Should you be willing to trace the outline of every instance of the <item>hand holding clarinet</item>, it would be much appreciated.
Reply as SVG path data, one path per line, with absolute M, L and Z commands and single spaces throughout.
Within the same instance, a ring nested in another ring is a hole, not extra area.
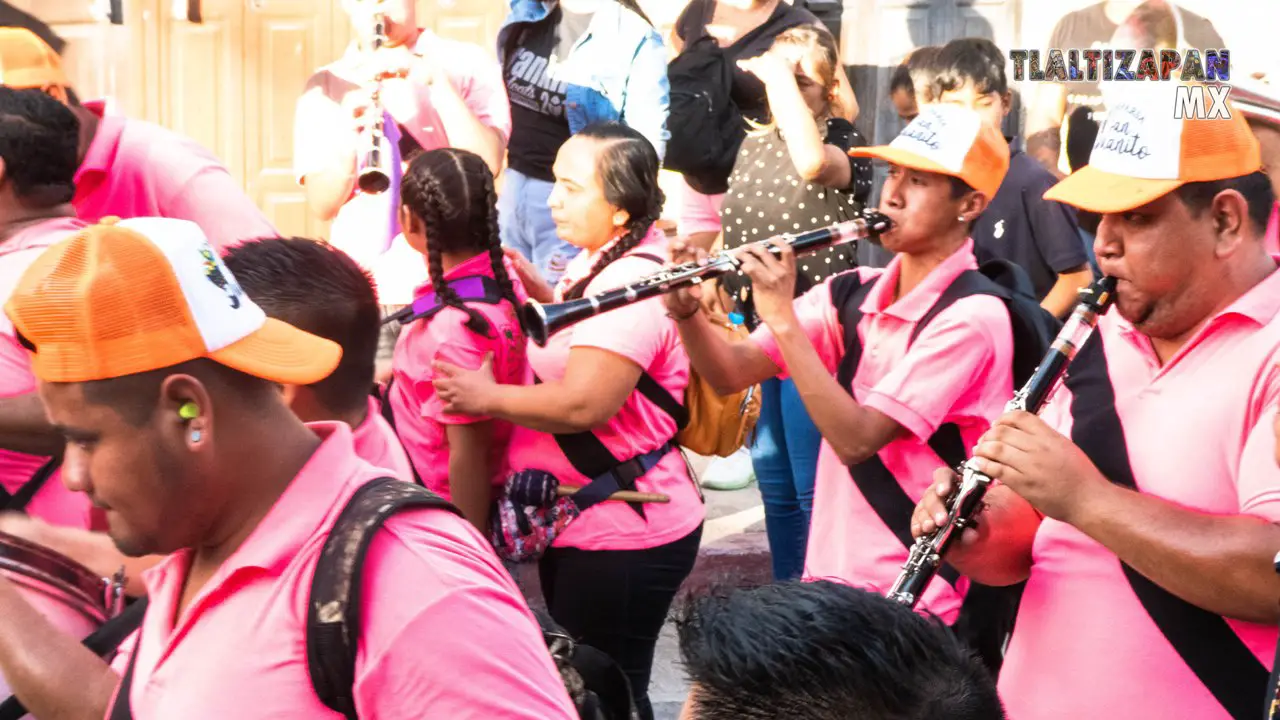
M 1103 278 L 1081 292 L 1081 299 L 1032 376 L 1006 406 L 1006 412 L 980 440 L 973 457 L 957 470 L 941 469 L 935 475 L 935 482 L 914 511 L 911 530 L 917 541 L 888 597 L 911 607 L 919 601 L 944 558 L 960 562 L 966 548 L 973 548 L 990 533 L 981 516 L 999 515 L 1002 508 L 988 508 L 988 498 L 1000 497 L 1001 502 L 1031 504 L 1040 514 L 1069 521 L 1071 513 L 1092 488 L 1109 485 L 1080 449 L 1036 416 L 1062 380 L 1071 361 L 1114 300 L 1114 279 Z M 1017 495 L 988 495 L 995 480 L 1007 485 Z

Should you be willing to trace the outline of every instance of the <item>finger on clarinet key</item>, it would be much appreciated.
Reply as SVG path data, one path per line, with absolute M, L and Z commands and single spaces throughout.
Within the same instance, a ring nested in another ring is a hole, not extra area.
M 650 503 L 657 503 L 664 504 L 670 502 L 670 497 L 664 494 L 629 491 L 617 491 L 610 495 L 608 500 L 615 501 Z M 581 486 L 565 485 L 559 485 L 556 492 L 558 496 L 570 496 L 581 490 Z

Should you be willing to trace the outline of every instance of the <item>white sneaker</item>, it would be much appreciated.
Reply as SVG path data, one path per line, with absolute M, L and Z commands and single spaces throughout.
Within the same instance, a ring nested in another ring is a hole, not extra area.
M 700 485 L 704 488 L 715 490 L 738 490 L 748 486 L 756 480 L 749 451 L 746 447 L 742 447 L 729 456 L 713 458 L 707 466 L 700 479 Z

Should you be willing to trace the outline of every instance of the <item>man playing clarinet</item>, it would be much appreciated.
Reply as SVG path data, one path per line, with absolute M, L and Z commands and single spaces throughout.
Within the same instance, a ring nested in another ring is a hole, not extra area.
M 665 296 L 694 368 L 722 393 L 743 389 L 770 377 L 791 376 L 822 437 L 804 578 L 833 580 L 882 592 L 889 590 L 908 554 L 910 516 L 942 457 L 958 462 L 998 415 L 1011 393 L 1012 334 L 1009 313 L 1001 299 L 983 294 L 943 299 L 944 292 L 967 271 L 977 268 L 968 232 L 1001 183 L 1009 163 L 1008 143 L 969 109 L 935 105 L 924 110 L 889 146 L 853 150 L 891 163 L 879 208 L 895 224 L 880 240 L 897 255 L 885 270 L 862 268 L 839 274 L 794 300 L 795 256 L 788 244 L 778 244 L 779 258 L 758 243 L 736 250 L 753 285 L 757 311 L 763 323 L 747 341 L 733 343 L 699 311 L 697 290 L 684 290 Z M 968 585 L 951 575 L 956 584 L 935 582 L 920 604 L 952 624 L 957 618 Z
M 1040 416 L 1015 411 L 1001 418 L 975 449 L 983 471 L 1000 483 L 987 495 L 992 504 L 946 560 L 976 582 L 999 585 L 1027 581 L 999 687 L 1010 716 L 1025 720 L 1080 718 L 1246 718 L 1260 715 L 1280 617 L 1280 580 L 1271 564 L 1280 540 L 1280 470 L 1275 463 L 1272 426 L 1280 389 L 1280 273 L 1261 243 L 1274 192 L 1260 169 L 1259 145 L 1238 111 L 1228 119 L 1173 119 L 1175 84 L 1155 83 L 1134 88 L 1110 110 L 1087 165 L 1051 189 L 1045 196 L 1103 215 L 1094 246 L 1102 273 L 1117 279 L 1115 306 L 1081 348 L 1056 396 Z M 955 483 L 949 472 L 941 471 L 912 520 L 915 534 L 930 533 L 946 515 L 940 499 Z

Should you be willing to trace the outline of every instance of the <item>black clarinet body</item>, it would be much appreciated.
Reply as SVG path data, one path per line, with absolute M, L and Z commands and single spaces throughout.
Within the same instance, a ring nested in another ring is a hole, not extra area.
M 567 302 L 545 305 L 532 300 L 527 302 L 521 312 L 521 320 L 527 336 L 539 346 L 544 346 L 550 336 L 564 328 L 589 317 L 725 275 L 739 269 L 738 250 L 722 252 L 702 262 L 692 262 L 671 266 L 629 285 Z M 878 235 L 888 230 L 893 224 L 889 218 L 874 210 L 862 210 L 855 219 L 796 235 L 782 235 L 755 243 L 768 247 L 776 255 L 780 255 L 777 244 L 786 243 L 798 255 Z
M 935 575 L 947 552 L 973 522 L 982 508 L 985 495 L 993 480 L 977 468 L 972 458 L 955 470 L 961 479 L 959 486 L 947 500 L 947 521 L 932 533 L 917 538 L 897 580 L 886 596 L 893 601 L 912 607 L 916 605 Z M 1075 354 L 1093 332 L 1099 319 L 1114 301 L 1115 278 L 1104 277 L 1080 291 L 1080 300 L 1032 376 L 1014 395 L 1005 408 L 1005 412 L 1020 410 L 1038 413 L 1058 385 Z

